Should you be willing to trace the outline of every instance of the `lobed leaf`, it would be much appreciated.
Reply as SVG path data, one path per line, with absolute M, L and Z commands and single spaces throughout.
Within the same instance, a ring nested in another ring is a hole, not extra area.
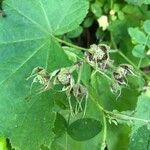
M 61 35 L 75 29 L 81 23 L 87 12 L 88 8 L 88 2 L 85 0 L 33 0 L 35 1 L 27 0 L 5 0 L 3 4 L 3 9 L 8 17 L 0 17 L 0 88 L 0 133 L 2 136 L 10 138 L 13 147 L 17 149 L 30 150 L 28 149 L 36 150 L 40 149 L 41 145 L 45 145 L 49 148 L 54 138 L 54 134 L 52 130 L 54 126 L 56 113 L 53 111 L 54 101 L 57 97 L 51 92 L 49 92 L 37 95 L 35 94 L 30 96 L 30 92 L 31 80 L 26 82 L 26 79 L 30 74 L 33 68 L 40 66 L 45 68 L 49 71 L 52 71 L 58 68 L 70 65 L 68 58 L 58 43 L 53 38 L 54 35 Z M 27 99 L 31 101 L 27 103 Z

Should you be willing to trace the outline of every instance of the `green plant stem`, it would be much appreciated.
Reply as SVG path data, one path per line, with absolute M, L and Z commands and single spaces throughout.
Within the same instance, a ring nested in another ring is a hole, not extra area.
M 66 140 L 66 144 L 65 142 L 66 148 L 66 150 L 68 150 L 68 137 L 67 132 L 65 132 Z
M 96 71 L 98 72 L 108 79 L 110 82 L 112 80 L 107 74 L 99 70 Z
M 104 124 L 103 131 L 103 136 L 102 141 L 101 150 L 105 150 L 107 137 L 107 122 L 106 117 L 104 111 L 103 113 L 103 126 Z
M 63 40 L 54 36 L 51 35 L 52 37 L 53 38 L 60 43 L 64 44 L 68 46 L 76 49 L 85 51 L 89 51 L 89 49 L 88 48 L 84 48 L 71 43 Z M 110 53 L 115 53 L 119 50 L 110 50 Z
M 64 44 L 68 46 L 79 50 L 88 51 L 89 49 L 81 47 L 78 46 L 63 40 L 59 38 L 53 36 L 54 39 L 60 43 Z
M 138 65 L 138 69 L 140 69 L 142 62 L 143 58 L 140 58 Z
M 81 77 L 82 75 L 83 67 L 83 63 L 82 63 L 79 69 L 78 77 L 77 82 L 77 84 L 80 84 Z
M 131 122 L 132 121 L 138 121 L 143 122 L 149 124 L 150 124 L 150 120 L 143 119 L 129 116 L 121 113 L 112 112 L 104 109 L 98 102 L 98 101 L 94 99 L 92 95 L 90 95 L 90 98 L 95 104 L 99 110 L 99 111 L 104 112 L 106 117 L 109 118 L 118 120 L 116 119 L 120 120 L 129 121 Z

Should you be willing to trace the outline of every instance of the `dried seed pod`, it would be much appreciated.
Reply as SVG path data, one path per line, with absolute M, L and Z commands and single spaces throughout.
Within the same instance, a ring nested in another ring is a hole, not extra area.
M 72 91 L 73 95 L 77 98 L 82 98 L 82 97 L 87 95 L 88 91 L 87 93 L 87 90 L 83 85 L 79 84 L 75 84 L 72 89 Z
M 126 80 L 127 75 L 131 74 L 134 75 L 133 71 L 133 67 L 131 65 L 125 64 L 120 64 L 113 73 L 113 78 L 119 83 L 117 84 L 123 85 L 127 85 Z
M 110 49 L 107 45 L 103 44 L 95 45 L 94 43 L 92 46 L 91 44 L 90 50 L 87 52 L 85 52 L 85 58 L 88 63 L 93 67 L 97 68 L 98 69 L 106 69 L 106 68 L 109 64 L 111 61 L 109 57 L 109 49 Z
M 134 70 L 133 66 L 132 66 L 128 64 L 120 64 L 120 68 L 121 66 L 125 71 L 123 72 L 126 72 L 126 75 L 132 74 L 130 75 L 135 75 L 133 71 Z
M 58 81 L 62 84 L 65 85 L 71 84 L 70 83 L 72 76 L 70 72 L 68 71 L 70 70 L 65 69 L 61 69 L 57 76 Z
M 115 72 L 113 72 L 113 78 L 117 81 L 119 85 L 126 85 L 126 83 L 124 77 L 121 73 Z
M 27 79 L 27 80 L 33 77 L 34 77 L 32 82 L 31 87 L 32 88 L 33 83 L 37 83 L 38 82 L 42 85 L 43 85 L 42 89 L 41 90 L 42 92 L 50 89 L 51 88 L 50 77 L 49 73 L 42 67 L 37 67 L 35 68 L 34 68 L 31 74 Z
M 53 80 L 53 84 L 55 85 L 57 84 L 61 84 L 65 86 L 72 86 L 74 84 L 74 80 L 72 74 L 76 69 L 79 69 L 77 68 L 81 65 L 78 63 L 76 63 L 76 64 L 70 67 L 63 68 L 56 70 L 55 71 L 51 73 L 51 80 Z
M 121 94 L 121 92 L 122 88 L 120 84 L 117 83 L 119 82 L 113 81 L 111 84 L 111 85 L 110 89 L 113 94 L 118 94 L 117 98 L 115 99 L 118 99 Z
M 109 49 L 110 49 L 107 45 L 103 44 L 100 44 L 97 46 L 96 47 L 94 45 L 94 47 L 92 45 L 91 49 L 93 47 L 93 49 L 95 47 L 95 55 L 94 54 L 95 58 L 96 59 L 101 62 L 101 61 L 105 61 L 109 59 Z

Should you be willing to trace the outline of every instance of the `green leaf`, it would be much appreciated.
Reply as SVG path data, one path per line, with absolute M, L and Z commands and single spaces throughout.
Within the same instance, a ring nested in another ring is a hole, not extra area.
M 67 123 L 65 119 L 61 114 L 57 113 L 56 120 L 55 119 L 54 129 L 53 130 L 57 137 L 61 136 L 64 132 L 65 134 L 65 132 L 67 128 Z
M 145 122 L 140 121 L 136 121 L 136 123 L 135 121 L 132 127 L 132 131 L 130 137 L 130 141 L 129 148 L 130 150 L 135 149 L 141 150 L 145 149 L 149 150 L 150 148 L 150 133 L 149 124 Z M 137 107 L 136 106 L 134 117 L 146 120 L 150 122 L 150 96 L 148 94 L 144 94 L 142 95 L 138 98 Z
M 0 88 L 0 127 L 0 133 L 1 135 L 10 139 L 12 147 L 23 150 L 39 150 L 41 145 L 45 145 L 49 148 L 54 138 L 54 134 L 52 130 L 54 126 L 56 112 L 53 111 L 54 101 L 58 97 L 52 91 L 37 95 L 35 94 L 30 96 L 30 88 L 32 80 L 26 81 L 27 78 L 35 67 L 40 66 L 47 68 L 48 71 L 52 71 L 58 68 L 70 65 L 68 58 L 58 43 L 54 40 L 52 35 L 60 35 L 75 29 L 81 23 L 87 12 L 88 8 L 88 2 L 85 0 L 79 1 L 81 0 L 36 0 L 32 1 L 28 0 L 4 0 L 3 8 L 8 17 L 0 17 Z M 28 103 L 27 100 L 31 99 Z
M 140 58 L 144 58 L 145 56 L 145 47 L 146 46 L 139 44 L 135 46 L 132 51 L 132 54 L 136 57 Z
M 67 131 L 70 136 L 74 139 L 78 141 L 84 141 L 92 138 L 98 134 L 102 129 L 102 125 L 101 125 L 100 121 L 94 120 L 96 119 L 89 118 L 85 118 L 83 119 L 79 119 L 68 126 L 68 130 Z
M 98 1 L 94 2 L 96 3 L 91 4 L 91 10 L 94 14 L 95 16 L 99 18 L 102 14 L 103 13 L 102 10 L 101 6 L 102 8 L 102 3 L 101 3 Z
M 149 4 L 150 4 L 150 0 L 125 0 L 126 2 L 136 5 Z
M 39 0 L 35 0 L 34 2 L 29 0 L 25 1 L 26 0 L 21 1 L 17 0 L 16 1 L 12 0 L 5 0 L 4 4 L 4 8 L 8 18 L 13 16 L 17 17 L 20 16 L 22 20 L 22 21 L 16 18 L 19 21 L 26 23 L 28 23 L 27 21 L 35 27 L 40 31 L 42 31 L 46 33 L 51 33 L 55 35 L 60 35 L 70 31 L 78 27 L 79 23 L 80 24 L 87 13 L 88 7 L 88 2 L 85 0 L 80 1 L 78 0 L 56 0 L 45 0 L 43 1 Z
M 54 141 L 52 144 L 51 150 L 67 150 L 65 149 L 72 150 L 96 150 L 100 148 L 102 143 L 101 140 L 102 142 L 103 135 L 102 130 L 98 135 L 91 139 L 84 141 L 80 142 L 82 141 L 77 141 L 70 137 L 67 133 L 65 134 L 64 134 L 56 139 Z M 99 111 L 99 110 L 95 104 L 90 98 L 88 101 L 88 104 L 86 113 L 85 118 L 93 118 L 97 120 L 97 119 L 102 120 L 102 115 Z M 70 122 L 71 122 L 79 118 L 81 118 L 81 116 L 76 116 L 72 118 L 71 118 Z M 68 115 L 67 114 L 66 119 L 68 119 Z M 86 70 L 85 68 L 84 71 Z
M 145 44 L 147 40 L 147 38 L 145 34 L 137 28 L 129 28 L 128 31 L 134 43 Z
M 0 150 L 7 150 L 7 145 L 6 138 L 0 137 Z
M 143 27 L 146 33 L 150 34 L 150 20 L 146 20 L 143 25 Z
M 131 139 L 130 140 L 129 146 L 129 150 L 150 150 L 150 130 L 146 127 L 148 126 L 144 125 L 138 129 L 138 131 L 133 134 Z
M 94 17 L 93 16 L 91 17 L 86 17 L 83 23 L 83 26 L 86 28 L 90 27 L 90 25 L 91 27 L 94 21 Z

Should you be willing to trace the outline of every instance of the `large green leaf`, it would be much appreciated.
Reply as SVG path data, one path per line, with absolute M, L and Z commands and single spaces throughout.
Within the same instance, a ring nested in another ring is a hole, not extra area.
M 130 141 L 129 146 L 129 150 L 135 150 L 133 149 L 140 150 L 150 150 L 150 130 L 146 128 L 148 127 L 145 125 L 143 125 L 143 126 L 139 128 L 137 132 L 132 135 L 132 139 Z
M 134 122 L 134 125 L 133 125 L 131 134 L 130 139 L 129 149 L 131 150 L 135 149 L 140 150 L 146 149 L 149 150 L 150 148 L 150 131 L 149 126 L 150 120 L 150 96 L 148 94 L 144 94 L 140 96 L 137 103 L 137 107 L 136 108 L 134 117 L 144 119 L 148 121 L 149 121 L 149 123 L 144 122 L 140 121 L 138 121 Z
M 33 0 L 35 1 L 27 0 L 5 0 L 3 6 L 4 11 L 8 15 L 5 18 L 1 17 L 0 20 L 0 87 L 0 134 L 1 136 L 10 138 L 12 145 L 17 149 L 30 150 L 28 149 L 36 150 L 40 149 L 40 146 L 44 144 L 50 147 L 54 135 L 52 131 L 55 119 L 55 112 L 53 112 L 53 103 L 56 97 L 52 92 L 48 92 L 31 97 L 30 102 L 26 102 L 26 98 L 30 93 L 30 86 L 32 81 L 26 81 L 26 79 L 30 74 L 34 67 L 41 66 L 46 68 L 51 71 L 60 67 L 70 65 L 68 58 L 59 45 L 52 37 L 51 35 L 60 35 L 76 28 L 81 23 L 87 12 L 88 6 L 88 2 L 85 0 Z

